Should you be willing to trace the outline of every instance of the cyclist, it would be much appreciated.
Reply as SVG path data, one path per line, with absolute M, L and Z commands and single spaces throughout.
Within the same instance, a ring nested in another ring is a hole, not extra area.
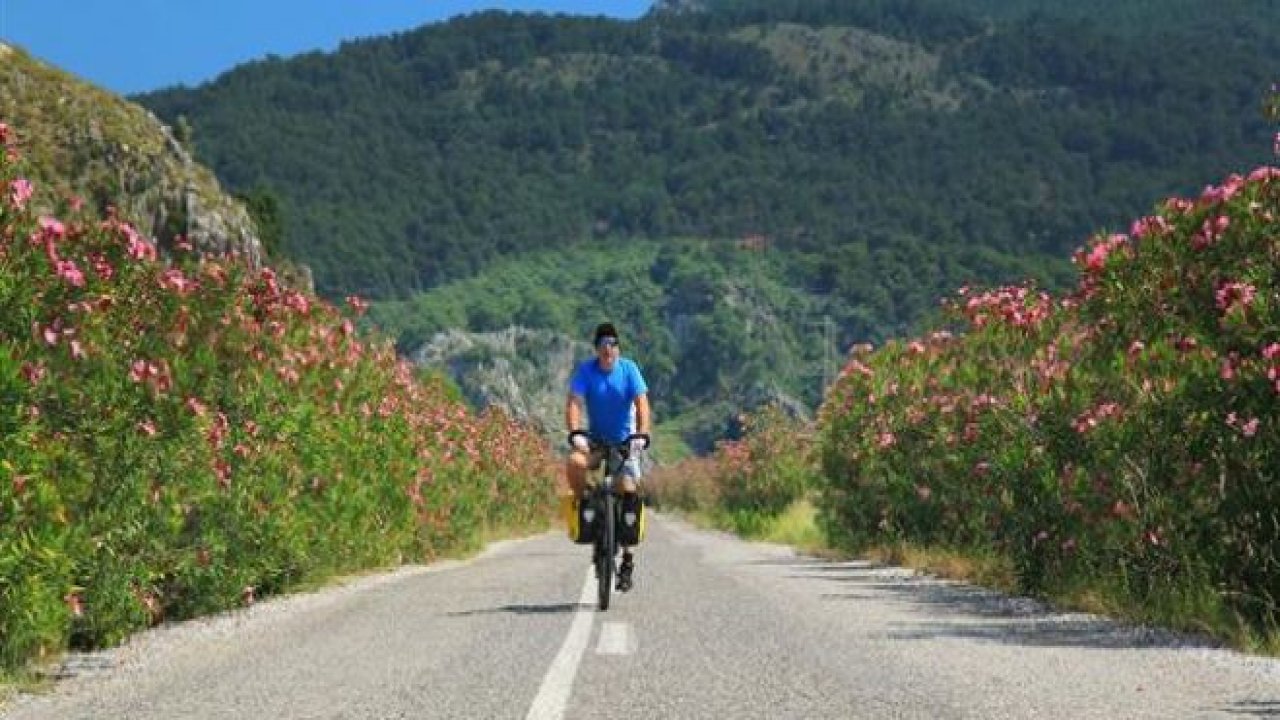
M 596 326 L 594 337 L 595 357 L 578 363 L 570 379 L 565 416 L 571 450 L 566 465 L 566 478 L 573 495 L 563 499 L 565 503 L 581 502 L 585 495 L 587 472 L 598 468 L 604 457 L 599 449 L 592 450 L 591 439 L 611 443 L 630 442 L 633 461 L 627 465 L 639 469 L 640 451 L 650 445 L 651 413 L 647 395 L 648 387 L 636 362 L 621 356 L 618 331 L 608 322 Z M 622 508 L 639 508 L 637 478 L 624 472 L 620 485 Z M 618 589 L 625 592 L 631 588 L 634 563 L 632 548 L 624 546 L 622 562 L 618 574 Z M 583 424 L 584 407 L 587 423 L 586 430 Z

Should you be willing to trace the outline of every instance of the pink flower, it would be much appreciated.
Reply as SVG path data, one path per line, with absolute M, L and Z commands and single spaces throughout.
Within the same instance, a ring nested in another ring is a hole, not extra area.
M 29 362 L 24 362 L 21 369 L 22 374 L 29 384 L 35 385 L 41 382 L 45 377 L 47 373 L 47 369 L 41 364 L 33 364 Z
M 134 361 L 131 365 L 129 375 L 129 379 L 136 383 L 141 383 L 154 376 L 157 371 L 156 367 L 147 361 L 139 359 Z
M 1211 203 L 1221 203 L 1231 199 L 1244 186 L 1244 180 L 1239 174 L 1231 174 L 1221 187 L 1215 187 L 1209 186 L 1205 188 L 1202 194 L 1202 200 Z
M 1256 295 L 1256 289 L 1252 284 L 1237 282 L 1225 282 L 1220 284 L 1215 294 L 1218 309 L 1225 314 L 1231 312 L 1237 308 L 1248 309 L 1254 302 Z
M 18 178 L 10 182 L 9 187 L 9 201 L 13 208 L 19 210 L 23 209 L 28 201 L 33 196 L 33 186 L 26 178 Z
M 1245 423 L 1240 428 L 1241 432 L 1244 437 L 1249 438 L 1254 437 L 1257 432 L 1260 422 L 1258 418 L 1254 417 Z
M 1226 216 L 1218 216 L 1214 218 L 1207 218 L 1202 225 L 1200 230 L 1192 236 L 1192 247 L 1197 250 L 1202 250 L 1214 244 L 1224 233 L 1230 225 L 1230 218 Z
M 150 260 L 155 260 L 157 256 L 155 247 L 139 235 L 137 231 L 129 224 L 122 224 L 121 226 L 127 237 L 127 253 L 132 258 L 139 261 Z
M 188 397 L 185 404 L 189 411 L 194 415 L 198 417 L 202 417 L 206 416 L 207 408 L 201 401 L 194 397 Z
M 1078 433 L 1083 434 L 1099 426 L 1102 420 L 1120 415 L 1120 405 L 1111 401 L 1099 405 L 1083 413 L 1073 421 L 1073 427 Z
M 148 419 L 138 423 L 137 427 L 140 432 L 148 437 L 154 437 L 158 432 L 154 422 Z
M 1163 216 L 1152 216 L 1144 217 L 1135 221 L 1131 227 L 1130 234 L 1135 238 L 1144 238 L 1154 235 L 1162 235 L 1166 234 L 1172 229 Z
M 83 287 L 86 281 L 83 273 L 73 260 L 59 260 L 56 264 L 55 268 L 57 276 L 74 287 Z
M 161 286 L 174 292 L 181 296 L 187 296 L 199 286 L 196 282 L 187 278 L 180 269 L 174 268 L 170 268 L 162 272 L 158 282 Z
M 41 216 L 38 221 L 41 239 L 60 239 L 65 237 L 66 231 L 65 225 L 58 219 L 46 216 Z
M 1096 242 L 1083 257 L 1083 262 L 1085 269 L 1092 273 L 1098 273 L 1104 268 L 1108 258 L 1113 252 L 1129 243 L 1129 238 L 1122 234 L 1114 234 Z M 1077 262 L 1081 258 L 1078 253 Z
M 358 296 L 354 295 L 350 295 L 345 298 L 346 302 L 358 316 L 362 316 L 368 309 L 368 303 Z
M 1247 179 L 1251 182 L 1257 182 L 1264 183 L 1274 179 L 1280 179 L 1280 168 L 1263 166 L 1258 168 L 1251 172 Z M 1277 133 L 1277 140 L 1280 140 L 1280 133 Z
M 852 359 L 844 369 L 841 375 L 847 375 L 851 373 L 856 373 L 868 377 L 872 377 L 875 373 L 871 368 L 856 359 Z
M 219 486 L 227 490 L 231 484 L 231 469 L 229 463 L 223 459 L 219 459 L 214 461 L 213 465 Z
M 69 342 L 71 357 L 75 360 L 81 360 L 85 358 L 86 354 L 80 342 L 74 339 Z
M 284 301 L 285 305 L 300 315 L 308 315 L 310 308 L 310 302 L 302 293 L 291 291 L 285 295 Z

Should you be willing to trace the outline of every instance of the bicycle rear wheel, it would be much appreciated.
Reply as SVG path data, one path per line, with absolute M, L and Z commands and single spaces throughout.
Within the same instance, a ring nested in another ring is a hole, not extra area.
M 603 514 L 598 542 L 597 559 L 598 602 L 600 611 L 608 611 L 613 581 L 614 558 L 616 551 L 615 516 L 615 498 L 612 493 L 605 493 L 602 499 L 602 505 L 600 509 Z

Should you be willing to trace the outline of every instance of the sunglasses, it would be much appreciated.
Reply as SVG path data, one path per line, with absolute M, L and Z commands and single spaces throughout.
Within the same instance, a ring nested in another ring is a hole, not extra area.
M 608 337 L 604 337 L 596 342 L 596 349 L 602 349 L 610 347 L 617 347 L 619 343 L 616 338 Z

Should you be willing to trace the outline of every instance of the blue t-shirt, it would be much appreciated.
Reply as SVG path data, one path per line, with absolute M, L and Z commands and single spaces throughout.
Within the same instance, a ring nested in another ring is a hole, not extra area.
M 638 396 L 647 393 L 647 385 L 636 363 L 627 358 L 619 357 L 610 372 L 603 371 L 595 358 L 580 363 L 571 377 L 569 386 L 570 392 L 584 398 L 589 424 L 589 434 L 607 442 L 621 442 L 631 434 L 634 426 L 633 403 Z

